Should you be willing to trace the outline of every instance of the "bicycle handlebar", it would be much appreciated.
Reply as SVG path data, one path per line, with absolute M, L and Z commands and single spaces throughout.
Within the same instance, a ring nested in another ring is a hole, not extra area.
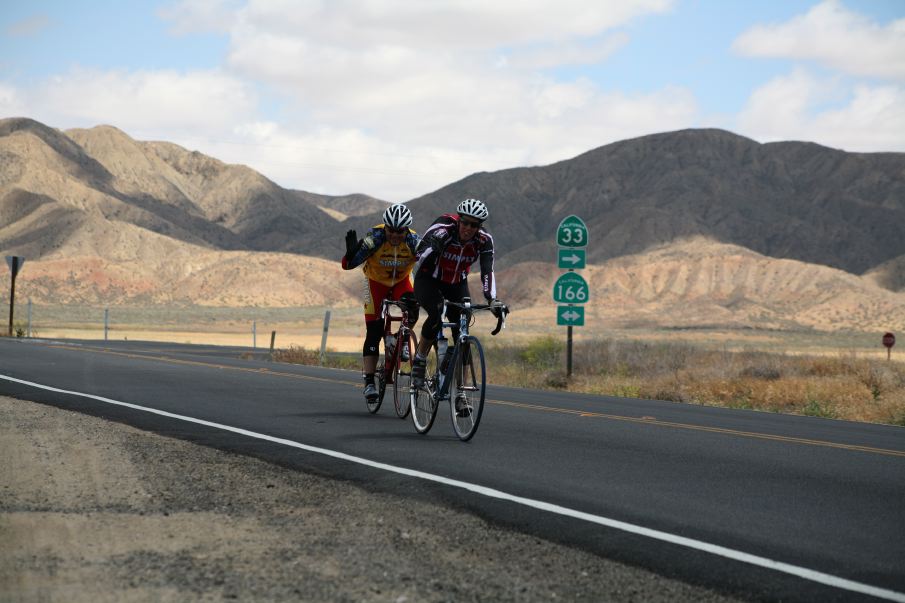
M 400 309 L 403 313 L 403 317 L 408 316 L 411 307 L 405 302 L 400 300 L 393 300 L 386 298 L 382 301 L 381 310 L 381 317 L 385 317 L 388 315 L 390 306 L 394 306 Z M 393 319 L 398 320 L 398 317 Z
M 505 320 L 506 316 L 510 311 L 506 305 L 500 302 L 493 304 L 468 304 L 446 301 L 446 304 L 460 308 L 468 311 L 481 310 L 498 311 L 497 318 L 497 326 L 490 332 L 493 336 L 497 335 L 505 325 Z

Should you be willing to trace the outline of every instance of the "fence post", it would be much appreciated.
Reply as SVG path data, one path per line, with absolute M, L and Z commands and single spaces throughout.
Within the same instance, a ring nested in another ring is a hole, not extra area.
M 270 358 L 272 361 L 274 352 L 275 338 L 276 332 L 272 331 L 271 335 L 270 348 Z
M 27 307 L 27 330 L 26 335 L 29 339 L 31 337 L 31 333 L 32 311 L 32 301 L 29 297 Z
M 108 340 L 109 320 L 109 309 L 105 307 L 104 314 L 104 340 L 106 341 Z
M 252 331 L 253 337 L 253 348 L 256 349 L 256 321 L 253 321 Z
M 320 352 L 320 359 L 321 365 L 324 365 L 326 360 L 326 344 L 331 313 L 328 309 L 325 314 L 322 337 Z

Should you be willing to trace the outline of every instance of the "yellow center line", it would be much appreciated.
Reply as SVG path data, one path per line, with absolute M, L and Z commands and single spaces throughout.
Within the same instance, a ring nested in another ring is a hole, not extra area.
M 656 420 L 652 417 L 634 417 L 532 404 L 488 399 L 487 403 L 526 409 L 575 415 L 588 418 L 600 418 L 619 421 L 738 436 L 766 440 L 833 448 L 901 457 L 905 457 L 905 451 L 879 448 L 826 441 L 745 431 L 723 428 Z M 52 344 L 47 347 L 78 351 L 88 351 L 139 359 L 155 360 L 163 362 L 261 374 L 271 376 L 336 383 L 343 383 L 335 379 L 296 374 L 271 370 L 265 367 L 257 368 L 249 368 L 232 366 L 200 361 L 178 359 L 161 356 L 152 356 L 94 348 L 69 346 L 61 344 Z
M 879 448 L 826 441 L 737 430 L 657 420 L 651 417 L 632 417 L 587 411 L 498 400 L 488 400 L 489 403 L 507 406 L 588 417 L 599 418 L 628 422 L 700 431 L 791 443 L 835 448 L 895 456 L 905 457 L 905 451 Z

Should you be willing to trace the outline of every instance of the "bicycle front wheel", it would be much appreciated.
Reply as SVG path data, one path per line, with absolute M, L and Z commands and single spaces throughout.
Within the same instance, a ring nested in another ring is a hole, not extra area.
M 400 331 L 400 335 L 397 339 L 396 354 L 396 373 L 393 386 L 395 408 L 397 416 L 401 419 L 405 419 L 410 412 L 411 388 L 411 377 L 412 367 L 417 346 L 417 339 L 414 333 L 404 326 Z
M 486 389 L 486 367 L 483 349 L 478 339 L 470 335 L 462 345 L 456 360 L 453 385 L 450 394 L 450 408 L 454 431 L 461 441 L 467 441 L 474 436 L 478 428 L 482 415 L 484 406 Z
M 421 434 L 425 434 L 431 429 L 437 413 L 438 403 L 435 397 L 439 376 L 439 365 L 437 359 L 436 349 L 434 345 L 429 351 L 426 363 L 425 380 L 424 386 L 419 388 L 412 383 L 410 389 L 411 414 L 416 431 Z

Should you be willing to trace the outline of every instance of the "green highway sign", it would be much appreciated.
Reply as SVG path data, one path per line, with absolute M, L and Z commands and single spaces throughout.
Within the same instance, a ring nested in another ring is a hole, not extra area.
M 581 269 L 585 268 L 586 260 L 586 251 L 583 249 L 575 249 L 567 248 L 558 250 L 558 268 L 573 269 Z
M 584 307 L 580 306 L 559 306 L 557 310 L 557 325 L 572 326 L 584 326 Z
M 553 295 L 554 301 L 561 303 L 572 304 L 582 304 L 587 303 L 589 295 L 589 287 L 586 281 L 580 274 L 573 272 L 563 274 L 559 277 L 554 285 Z
M 559 225 L 557 231 L 557 244 L 561 247 L 568 247 L 572 248 L 579 247 L 586 247 L 588 243 L 588 230 L 586 225 L 578 216 L 570 215 L 563 219 Z

